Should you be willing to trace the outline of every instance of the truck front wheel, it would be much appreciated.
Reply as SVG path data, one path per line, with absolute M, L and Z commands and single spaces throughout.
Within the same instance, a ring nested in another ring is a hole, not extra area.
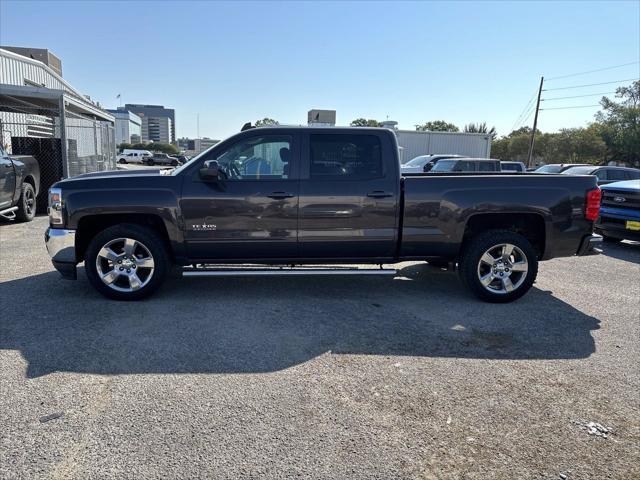
M 521 297 L 532 287 L 537 275 L 538 261 L 536 252 L 528 240 L 523 236 L 513 232 L 504 230 L 492 230 L 477 235 L 465 244 L 459 268 L 460 275 L 463 282 L 477 297 L 488 302 L 505 303 L 513 301 Z
M 118 300 L 137 300 L 148 296 L 160 287 L 166 276 L 169 266 L 169 258 L 164 244 L 156 232 L 148 228 L 132 224 L 120 224 L 103 230 L 91 240 L 85 254 L 85 270 L 90 283 L 101 293 L 107 297 Z
M 36 211 L 36 196 L 35 191 L 32 185 L 28 183 L 23 183 L 20 197 L 17 205 L 18 209 L 16 212 L 16 220 L 22 222 L 29 222 L 35 217 Z

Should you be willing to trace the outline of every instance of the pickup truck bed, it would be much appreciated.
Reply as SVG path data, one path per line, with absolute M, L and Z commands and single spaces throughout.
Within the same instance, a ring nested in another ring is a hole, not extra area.
M 488 301 L 507 302 L 522 296 L 534 282 L 539 260 L 593 252 L 601 238 L 592 234 L 600 193 L 594 177 L 580 176 L 521 174 L 425 174 L 401 176 L 394 132 L 375 128 L 326 128 L 282 127 L 251 129 L 231 137 L 171 172 L 150 171 L 104 172 L 83 175 L 57 183 L 51 190 L 51 226 L 45 237 L 55 266 L 67 277 L 75 278 L 76 264 L 83 260 L 91 283 L 103 294 L 116 299 L 140 299 L 157 289 L 171 264 L 191 268 L 208 264 L 255 263 L 277 265 L 356 263 L 384 264 L 405 260 L 425 260 L 457 264 L 462 279 L 477 296 Z

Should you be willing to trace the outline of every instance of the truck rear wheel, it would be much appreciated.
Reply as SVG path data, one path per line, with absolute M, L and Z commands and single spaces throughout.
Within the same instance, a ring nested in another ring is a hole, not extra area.
M 22 222 L 29 222 L 35 217 L 37 204 L 36 203 L 36 196 L 35 191 L 32 185 L 28 183 L 23 183 L 20 197 L 17 205 L 18 209 L 16 212 L 16 220 Z
M 101 293 L 107 297 L 118 300 L 138 300 L 150 295 L 159 288 L 166 276 L 169 266 L 169 258 L 164 243 L 153 230 L 133 224 L 121 224 L 105 229 L 92 239 L 85 254 L 85 270 L 90 283 Z
M 532 287 L 537 275 L 538 261 L 536 252 L 528 240 L 523 236 L 513 232 L 504 230 L 491 230 L 473 237 L 465 246 L 460 263 L 459 273 L 464 284 L 479 298 L 485 301 L 497 303 L 505 303 L 513 301 L 524 295 Z

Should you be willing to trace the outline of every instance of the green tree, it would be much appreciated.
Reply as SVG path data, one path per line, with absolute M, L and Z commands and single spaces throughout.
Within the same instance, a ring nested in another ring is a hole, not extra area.
M 256 127 L 272 125 L 279 125 L 279 122 L 271 118 L 266 117 L 264 118 L 256 121 L 255 124 Z
M 495 127 L 488 128 L 486 122 L 481 123 L 470 123 L 464 126 L 463 131 L 467 133 L 480 133 L 487 134 L 491 135 L 493 141 L 497 138 L 497 133 Z
M 371 119 L 360 118 L 353 120 L 350 124 L 350 126 L 355 127 L 382 127 L 382 123 L 374 119 Z
M 426 124 L 416 126 L 416 131 L 436 131 L 455 132 L 459 132 L 459 128 L 455 125 L 442 120 L 438 120 L 434 121 L 430 121 L 425 123 Z
M 615 97 L 621 101 L 616 102 L 604 96 L 601 101 L 602 110 L 596 114 L 597 123 L 594 127 L 608 148 L 608 159 L 640 167 L 640 81 L 635 81 L 631 86 L 617 88 Z

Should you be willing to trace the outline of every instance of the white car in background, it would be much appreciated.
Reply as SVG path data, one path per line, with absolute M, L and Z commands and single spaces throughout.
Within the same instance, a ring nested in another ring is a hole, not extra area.
M 132 163 L 141 164 L 146 163 L 146 159 L 153 156 L 152 152 L 147 150 L 125 149 L 117 156 L 117 163 L 122 164 Z
M 401 174 L 410 173 L 423 173 L 428 171 L 440 160 L 458 158 L 466 158 L 462 155 L 448 154 L 434 154 L 432 155 L 422 155 L 414 158 L 401 166 Z

